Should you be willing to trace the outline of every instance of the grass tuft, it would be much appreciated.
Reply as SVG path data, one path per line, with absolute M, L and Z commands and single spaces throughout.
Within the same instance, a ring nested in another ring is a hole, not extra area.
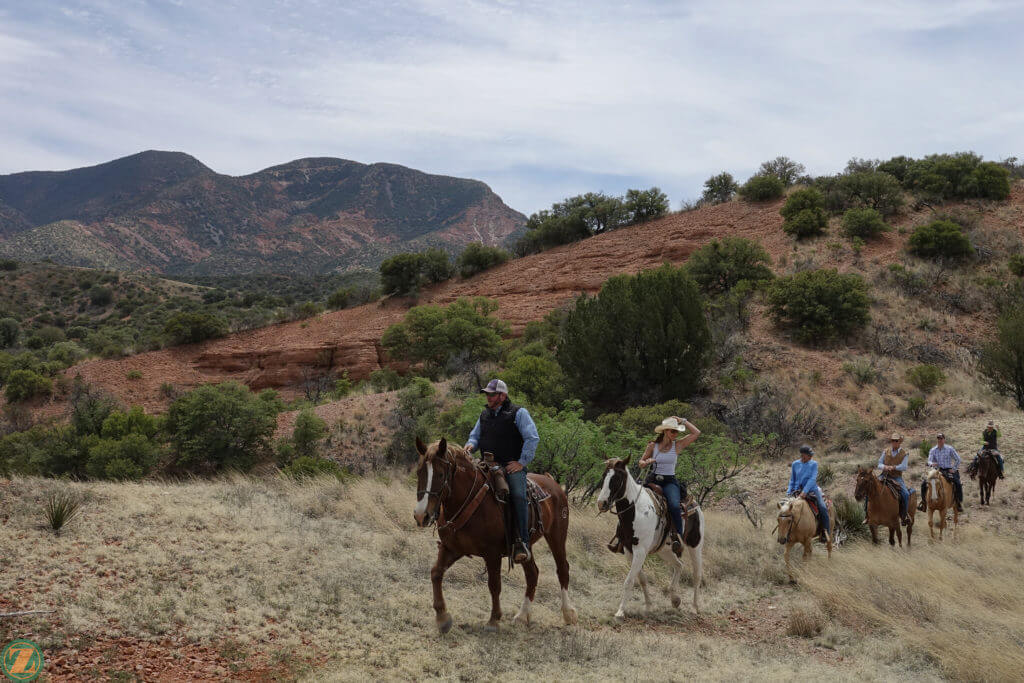
M 47 525 L 57 536 L 63 528 L 76 517 L 81 507 L 81 499 L 68 491 L 60 491 L 51 494 L 48 498 L 44 509 Z

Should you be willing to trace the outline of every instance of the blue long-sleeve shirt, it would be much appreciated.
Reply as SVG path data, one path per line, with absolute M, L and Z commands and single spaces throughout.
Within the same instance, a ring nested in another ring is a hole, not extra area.
M 927 464 L 930 467 L 936 467 L 942 469 L 958 469 L 961 464 L 961 459 L 956 449 L 948 445 L 944 445 L 942 448 L 935 446 L 930 449 Z
M 533 460 L 540 438 L 536 425 L 526 408 L 520 407 L 516 413 L 515 423 L 523 439 L 523 447 L 518 461 L 524 468 Z M 480 420 L 478 419 L 469 436 L 467 443 L 475 449 L 479 445 L 480 433 Z
M 787 491 L 787 495 L 792 495 L 799 491 L 805 493 L 814 493 L 817 489 L 816 477 L 818 470 L 818 463 L 812 459 L 805 463 L 800 460 L 793 461 L 791 469 L 791 477 Z

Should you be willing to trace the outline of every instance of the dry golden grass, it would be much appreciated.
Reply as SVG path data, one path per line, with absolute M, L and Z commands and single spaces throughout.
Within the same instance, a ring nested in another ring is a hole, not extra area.
M 57 609 L 60 626 L 47 634 L 47 616 L 17 622 L 38 635 L 44 650 L 58 648 L 86 635 L 151 640 L 182 633 L 196 643 L 269 656 L 269 662 L 299 663 L 304 654 L 313 653 L 322 666 L 291 672 L 319 679 L 488 679 L 511 676 L 528 679 L 778 679 L 808 675 L 845 680 L 937 679 L 951 670 L 916 643 L 907 651 L 878 630 L 885 622 L 817 612 L 804 588 L 787 585 L 780 547 L 766 529 L 755 529 L 740 514 L 709 511 L 702 613 L 672 609 L 665 593 L 669 575 L 659 561 L 648 562 L 654 608 L 645 616 L 637 588 L 622 625 L 612 619 L 626 571 L 625 559 L 603 548 L 613 529 L 613 516 L 597 516 L 593 507 L 573 510 L 570 529 L 571 597 L 579 611 L 580 626 L 562 626 L 553 560 L 543 543 L 538 550 L 541 578 L 530 630 L 510 624 L 523 596 L 521 571 L 503 575 L 505 623 L 498 635 L 483 631 L 490 604 L 480 559 L 463 559 L 446 574 L 445 593 L 456 627 L 445 637 L 436 633 L 428 573 L 435 554 L 433 533 L 413 527 L 413 486 L 403 479 L 321 480 L 299 484 L 281 479 L 230 478 L 185 483 L 85 484 L 20 478 L 4 489 L 5 533 L 0 535 L 0 602 L 15 608 Z M 917 558 L 939 557 L 946 548 L 967 560 L 971 548 L 964 542 L 906 556 L 883 549 L 841 549 L 828 564 L 817 547 L 805 573 L 816 597 L 833 602 L 827 581 L 854 565 L 876 591 L 892 570 L 930 583 L 917 568 Z M 85 500 L 80 517 L 58 538 L 42 529 L 42 501 L 56 488 L 70 489 Z M 983 553 L 975 564 L 962 566 L 949 580 L 966 582 L 997 558 Z M 1019 602 L 994 606 L 1005 638 L 1018 637 L 1007 615 Z M 813 628 L 787 636 L 792 620 L 808 619 Z M 942 645 L 965 659 L 971 641 Z M 13 636 L 14 622 L 0 622 L 0 636 Z M 995 587 L 982 589 L 986 607 L 995 598 Z M 885 570 L 878 572 L 869 561 L 874 556 Z M 988 543 L 988 536 L 977 536 L 970 543 Z M 683 576 L 685 598 L 690 576 Z

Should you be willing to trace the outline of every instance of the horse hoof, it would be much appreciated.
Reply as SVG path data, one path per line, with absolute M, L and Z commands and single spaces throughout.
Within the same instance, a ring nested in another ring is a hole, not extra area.
M 674 608 L 679 608 L 681 604 L 681 598 L 678 596 L 673 596 L 671 599 L 671 603 Z
M 563 610 L 563 617 L 566 625 L 574 625 L 578 623 L 578 616 L 576 608 L 570 608 Z
M 530 617 L 527 615 L 518 614 L 514 619 L 514 623 L 528 628 L 530 625 Z
M 451 629 L 453 622 L 451 615 L 447 614 L 442 618 L 437 621 L 438 630 L 442 635 L 447 633 Z
M 614 616 L 614 618 L 617 622 L 621 622 L 625 620 L 625 616 L 624 612 L 620 611 L 621 612 L 617 612 Z
M 499 631 L 499 624 L 495 622 L 488 622 L 484 628 L 484 632 L 495 633 Z

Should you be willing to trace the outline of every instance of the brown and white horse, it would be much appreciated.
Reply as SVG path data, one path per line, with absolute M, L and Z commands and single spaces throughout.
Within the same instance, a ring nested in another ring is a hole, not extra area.
M 428 527 L 436 522 L 439 539 L 437 560 L 430 572 L 437 626 L 442 634 L 452 627 L 452 618 L 447 611 L 442 591 L 442 581 L 445 571 L 463 556 L 480 556 L 485 560 L 492 603 L 491 614 L 487 626 L 489 630 L 497 630 L 502 614 L 500 603 L 502 557 L 506 551 L 505 527 L 502 512 L 494 497 L 488 490 L 484 476 L 463 448 L 449 444 L 443 439 L 427 447 L 417 438 L 416 445 L 420 455 L 417 470 L 417 501 L 413 515 L 419 527 Z M 554 558 L 561 591 L 561 610 L 566 624 L 577 623 L 577 613 L 568 598 L 569 569 L 566 552 L 569 507 L 566 494 L 550 475 L 527 474 L 530 479 L 550 495 L 539 503 L 543 533 Z M 514 621 L 529 626 L 531 607 L 534 599 L 539 571 L 532 557 L 523 565 L 526 579 L 524 602 Z M 539 540 L 541 534 L 534 532 L 531 542 Z
M 933 468 L 928 470 L 926 477 L 928 485 L 928 494 L 926 498 L 928 521 L 931 538 L 935 538 L 933 512 L 939 512 L 939 540 L 943 540 L 943 533 L 947 523 L 947 512 L 948 508 L 953 508 L 953 521 L 954 533 L 958 524 L 959 515 L 954 504 L 954 485 L 946 479 L 938 469 Z
M 784 558 L 790 581 L 795 583 L 790 562 L 790 550 L 798 542 L 804 546 L 803 557 L 804 563 L 811 555 L 811 544 L 817 534 L 817 520 L 808 502 L 801 498 L 788 498 L 778 503 L 779 512 L 778 519 L 778 542 L 785 546 Z M 830 526 L 827 547 L 828 558 L 830 559 L 833 545 L 835 518 L 834 509 L 830 499 L 825 503 L 828 507 Z
M 669 591 L 672 606 L 678 608 L 681 604 L 678 587 L 683 567 L 682 562 L 675 556 L 666 540 L 668 526 L 671 522 L 666 515 L 659 514 L 650 490 L 636 482 L 628 470 L 629 456 L 625 460 L 611 459 L 607 461 L 601 490 L 597 500 L 598 509 L 603 512 L 613 505 L 626 537 L 620 537 L 625 554 L 631 565 L 624 584 L 622 598 L 615 616 L 616 620 L 624 618 L 624 609 L 635 583 L 639 579 L 645 602 L 645 611 L 649 610 L 651 604 L 646 577 L 642 569 L 648 555 L 656 552 L 673 571 Z M 683 537 L 685 547 L 689 556 L 693 575 L 693 608 L 699 612 L 699 592 L 702 579 L 702 551 L 705 533 L 703 512 L 698 507 L 689 517 L 697 523 L 688 525 Z

